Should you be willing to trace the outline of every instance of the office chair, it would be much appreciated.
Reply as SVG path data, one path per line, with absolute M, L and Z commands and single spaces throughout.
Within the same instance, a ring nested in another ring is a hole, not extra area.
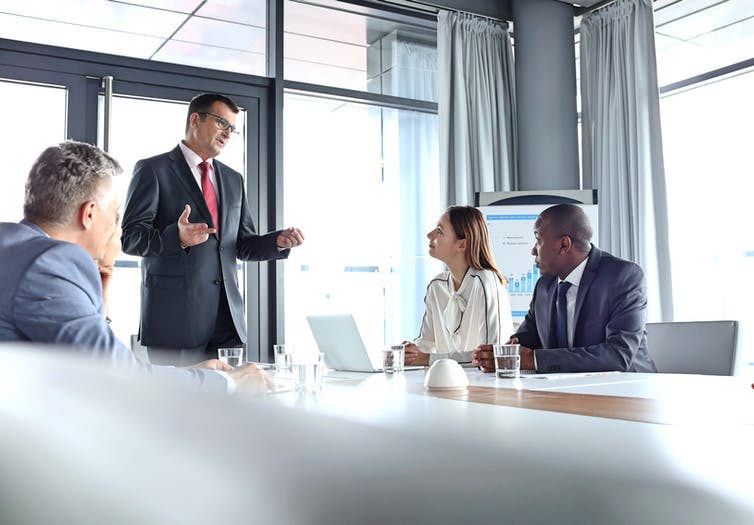
M 648 350 L 659 372 L 716 375 L 733 375 L 735 370 L 737 350 L 738 321 L 723 320 L 719 321 L 673 322 L 646 323 Z

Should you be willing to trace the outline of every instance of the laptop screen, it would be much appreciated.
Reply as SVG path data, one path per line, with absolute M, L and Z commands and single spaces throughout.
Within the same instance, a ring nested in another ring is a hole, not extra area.
M 376 371 L 356 325 L 354 318 L 351 314 L 342 314 L 338 315 L 311 315 L 306 317 L 320 351 L 324 353 L 326 367 L 337 370 L 369 372 Z

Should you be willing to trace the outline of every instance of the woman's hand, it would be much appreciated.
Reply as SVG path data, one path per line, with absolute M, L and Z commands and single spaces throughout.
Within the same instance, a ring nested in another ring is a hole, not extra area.
M 427 366 L 429 363 L 429 354 L 422 352 L 413 342 L 404 341 L 405 365 L 416 366 L 416 365 Z

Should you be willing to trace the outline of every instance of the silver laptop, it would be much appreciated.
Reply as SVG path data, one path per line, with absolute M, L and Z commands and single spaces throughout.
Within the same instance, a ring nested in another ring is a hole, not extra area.
M 307 319 L 316 342 L 320 351 L 324 353 L 326 367 L 331 369 L 345 371 L 368 372 L 382 372 L 382 370 L 375 367 L 370 358 L 368 350 L 364 344 L 352 315 L 345 314 L 343 315 L 308 315 Z M 409 370 L 424 368 L 420 366 L 404 367 Z

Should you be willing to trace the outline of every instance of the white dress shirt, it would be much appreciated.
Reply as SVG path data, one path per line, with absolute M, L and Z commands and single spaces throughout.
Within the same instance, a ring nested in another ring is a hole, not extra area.
M 204 161 L 201 157 L 182 142 L 179 142 L 179 146 L 198 186 L 200 190 L 202 189 L 201 182 L 202 171 L 199 165 Z M 216 199 L 219 206 L 220 203 L 220 196 L 216 179 L 213 162 L 213 158 L 209 158 L 205 161 L 209 163 L 209 174 L 211 183 L 215 191 Z
M 573 348 L 575 306 L 579 285 L 583 275 L 588 260 L 588 256 L 568 274 L 564 280 L 558 279 L 558 283 L 566 281 L 572 284 L 566 293 L 567 307 L 567 324 L 568 344 L 569 348 Z

